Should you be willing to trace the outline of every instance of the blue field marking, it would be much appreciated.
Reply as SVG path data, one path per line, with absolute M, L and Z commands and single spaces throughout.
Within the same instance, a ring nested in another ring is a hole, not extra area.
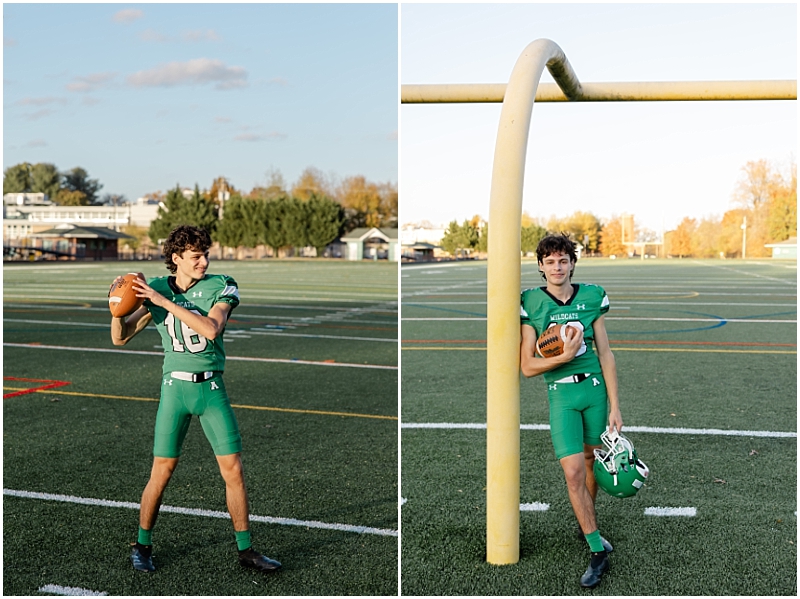
M 719 321 L 707 326 L 700 326 L 686 329 L 664 330 L 666 329 L 643 331 L 627 331 L 620 333 L 609 327 L 609 334 L 614 333 L 627 335 L 641 335 L 664 334 L 669 334 L 693 332 L 715 329 L 726 325 L 728 321 L 726 318 L 717 315 L 691 311 L 679 310 L 659 309 L 658 313 L 667 313 L 690 314 L 696 316 L 702 316 Z

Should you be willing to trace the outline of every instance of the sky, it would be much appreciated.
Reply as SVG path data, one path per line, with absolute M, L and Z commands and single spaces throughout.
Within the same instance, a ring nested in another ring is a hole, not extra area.
M 529 43 L 542 37 L 561 46 L 581 82 L 656 81 L 797 80 L 797 4 L 689 4 L 478 4 L 402 5 L 400 84 L 447 83 L 506 83 L 518 56 Z M 658 233 L 674 228 L 684 217 L 699 218 L 719 216 L 733 207 L 732 196 L 746 162 L 765 159 L 786 174 L 797 155 L 797 102 L 787 101 L 697 102 L 541 103 L 534 106 L 527 152 L 523 210 L 535 218 L 564 217 L 578 211 L 590 212 L 605 220 L 624 213 L 634 214 L 636 225 Z M 400 113 L 400 157 L 401 225 L 426 220 L 437 226 L 479 215 L 488 219 L 492 164 L 501 104 L 494 104 L 402 105 Z M 541 82 L 554 82 L 546 70 Z
M 104 186 L 99 195 L 114 193 L 133 200 L 149 192 L 169 190 L 176 186 L 210 188 L 215 177 L 225 176 L 233 186 L 246 192 L 266 182 L 268 170 L 278 169 L 290 185 L 309 165 L 340 179 L 360 174 L 377 183 L 398 181 L 398 10 L 397 5 L 273 4 L 3 4 L 3 168 L 23 162 L 52 162 L 62 172 L 80 165 Z

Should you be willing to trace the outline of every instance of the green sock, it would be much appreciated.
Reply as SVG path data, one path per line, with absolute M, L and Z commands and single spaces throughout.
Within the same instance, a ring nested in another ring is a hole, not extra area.
M 601 541 L 601 536 L 598 529 L 593 532 L 584 535 L 587 541 L 592 552 L 600 552 L 605 551 Z
M 145 545 L 147 546 L 152 545 L 152 530 L 146 530 L 140 527 L 139 526 L 138 539 L 138 543 L 141 545 Z
M 252 546 L 250 530 L 246 530 L 244 531 L 235 531 L 235 535 L 238 548 L 239 552 L 245 550 Z

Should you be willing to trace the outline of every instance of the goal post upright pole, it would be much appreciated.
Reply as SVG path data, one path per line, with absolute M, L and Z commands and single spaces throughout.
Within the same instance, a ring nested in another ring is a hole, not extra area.
M 519 360 L 520 328 L 519 320 L 520 268 L 520 230 L 525 161 L 532 110 L 537 89 L 543 71 L 546 66 L 567 96 L 580 97 L 580 85 L 562 50 L 552 41 L 541 39 L 528 45 L 517 60 L 506 88 L 502 107 L 493 163 L 489 216 L 491 227 L 488 244 L 487 309 L 487 562 L 499 565 L 516 563 L 519 559 L 520 436 Z

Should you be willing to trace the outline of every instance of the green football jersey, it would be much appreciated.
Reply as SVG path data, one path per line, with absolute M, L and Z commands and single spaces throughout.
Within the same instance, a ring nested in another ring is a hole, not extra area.
M 150 313 L 161 337 L 165 355 L 163 369 L 165 374 L 175 371 L 182 371 L 195 373 L 209 371 L 224 371 L 226 357 L 222 334 L 213 340 L 207 339 L 176 318 L 168 311 L 145 300 L 144 304 Z M 180 291 L 176 285 L 174 276 L 158 277 L 148 280 L 148 285 L 174 303 L 200 315 L 207 316 L 212 307 L 219 302 L 230 303 L 232 311 L 239 303 L 238 286 L 234 279 L 225 275 L 206 275 L 186 292 Z
M 601 287 L 590 284 L 572 284 L 574 295 L 566 302 L 562 303 L 547 292 L 545 287 L 527 289 L 521 293 L 521 324 L 532 326 L 536 332 L 537 337 L 552 324 L 570 324 L 583 330 L 584 343 L 573 360 L 559 367 L 544 373 L 544 378 L 548 383 L 573 374 L 586 373 L 601 373 L 599 359 L 593 347 L 594 338 L 593 323 L 609 310 L 609 300 L 605 292 Z

